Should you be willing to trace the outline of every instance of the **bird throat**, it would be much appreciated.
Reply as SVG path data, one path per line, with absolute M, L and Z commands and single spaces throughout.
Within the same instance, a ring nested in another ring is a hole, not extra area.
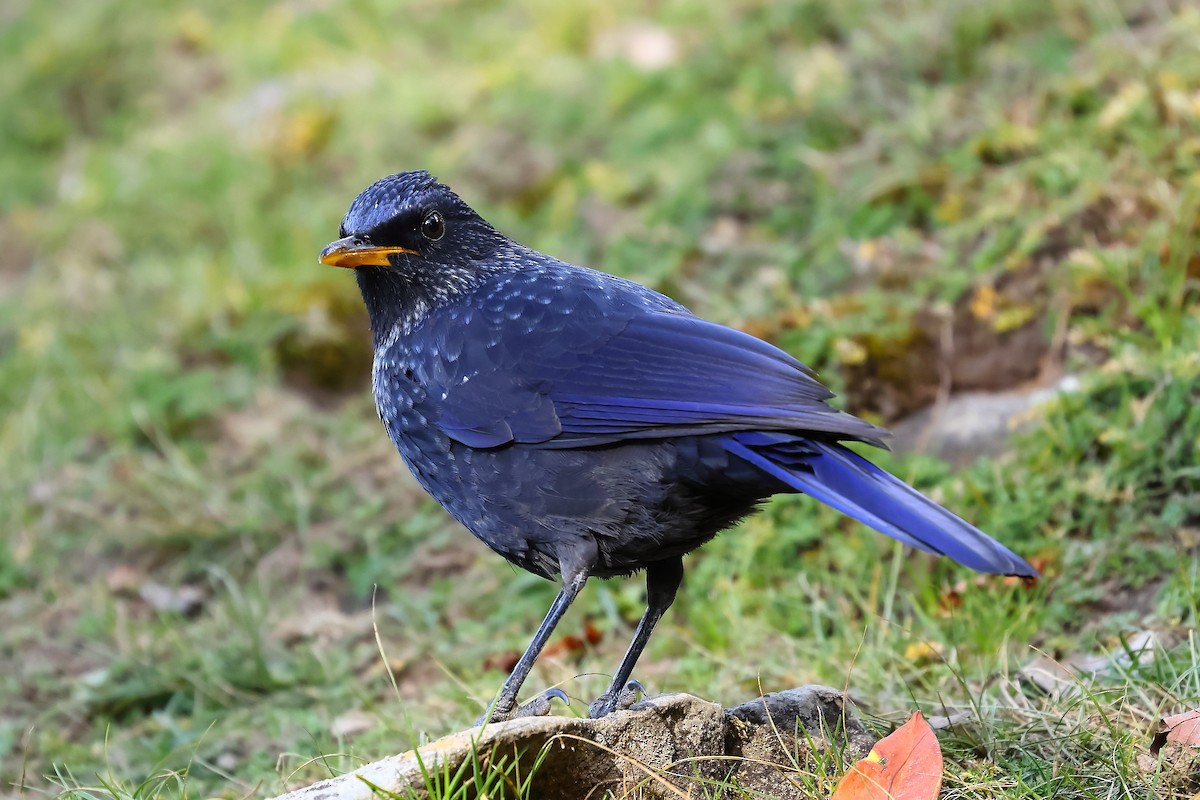
M 389 267 L 360 267 L 355 272 L 358 285 L 368 312 L 374 343 L 377 348 L 395 334 L 406 335 L 422 323 L 431 311 L 444 306 L 462 295 L 475 285 L 482 276 L 476 271 L 440 266 L 435 275 L 424 270 L 400 269 Z

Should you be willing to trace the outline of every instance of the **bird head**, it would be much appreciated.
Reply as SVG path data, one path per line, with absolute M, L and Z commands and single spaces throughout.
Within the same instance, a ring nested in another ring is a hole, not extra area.
M 376 267 L 422 271 L 438 266 L 461 267 L 483 260 L 506 240 L 448 188 L 427 172 L 416 171 L 391 175 L 372 184 L 354 200 L 342 222 L 338 239 L 327 246 L 320 255 L 320 261 L 327 265 L 351 268 Z
M 397 327 L 412 329 L 431 309 L 450 301 L 498 270 L 517 268 L 517 260 L 497 256 L 503 252 L 511 255 L 517 246 L 493 228 L 454 193 L 425 171 L 412 171 L 388 176 L 371 185 L 354 200 L 341 224 L 339 239 L 326 246 L 319 256 L 322 264 L 354 269 L 377 343 Z

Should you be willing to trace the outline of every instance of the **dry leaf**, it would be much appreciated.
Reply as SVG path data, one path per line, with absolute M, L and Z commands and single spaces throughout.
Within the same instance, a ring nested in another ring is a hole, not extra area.
M 493 670 L 504 673 L 511 673 L 519 661 L 521 655 L 521 651 L 511 650 L 507 650 L 500 653 L 491 655 L 485 658 L 482 663 L 483 670 Z
M 1195 710 L 1165 718 L 1163 722 L 1167 730 L 1166 740 L 1195 747 L 1200 747 L 1200 710 Z
M 1194 710 L 1164 718 L 1161 723 L 1159 731 L 1155 734 L 1150 747 L 1150 753 L 1156 756 L 1165 743 L 1172 743 L 1189 746 L 1195 748 L 1200 748 L 1200 710 Z
M 173 587 L 153 582 L 145 582 L 137 588 L 138 597 L 156 611 L 162 613 L 175 613 L 184 616 L 192 616 L 200 611 L 206 598 L 206 593 L 199 587 L 188 585 Z
M 904 725 L 877 743 L 866 758 L 861 760 L 841 779 L 830 800 L 935 800 L 939 793 L 942 779 L 943 761 L 936 735 L 917 711 Z
M 560 657 L 578 654 L 585 650 L 588 645 L 594 646 L 600 642 L 604 634 L 589 621 L 585 622 L 584 632 L 583 636 L 567 635 L 548 645 L 544 652 L 547 657 Z

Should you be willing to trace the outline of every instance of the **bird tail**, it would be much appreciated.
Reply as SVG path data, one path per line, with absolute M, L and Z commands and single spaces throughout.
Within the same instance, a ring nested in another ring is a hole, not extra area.
M 1023 559 L 995 540 L 893 476 L 842 445 L 807 439 L 784 433 L 755 432 L 736 434 L 725 441 L 726 449 L 791 487 L 815 498 L 884 534 L 923 551 L 947 556 L 959 563 L 984 573 L 1036 577 L 1038 572 Z

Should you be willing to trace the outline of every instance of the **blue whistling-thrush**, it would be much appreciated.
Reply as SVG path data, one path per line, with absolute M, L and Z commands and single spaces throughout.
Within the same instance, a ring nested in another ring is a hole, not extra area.
M 1035 577 L 1036 570 L 1006 547 L 839 443 L 850 440 L 878 445 L 887 431 L 826 405 L 832 394 L 796 358 L 746 333 L 698 318 L 677 302 L 636 283 L 557 260 L 506 238 L 426 171 L 389 175 L 366 189 L 350 206 L 337 239 L 319 257 L 324 264 L 353 268 L 370 317 L 374 348 L 373 387 L 378 411 L 389 436 L 421 485 L 455 518 L 498 554 L 528 571 L 563 584 L 547 615 L 484 719 L 547 711 L 553 690 L 518 708 L 517 694 L 552 631 L 587 580 L 646 571 L 647 608 L 606 693 L 589 706 L 594 718 L 630 702 L 633 667 L 682 580 L 682 558 L 776 493 L 806 493 L 892 538 L 986 573 Z

